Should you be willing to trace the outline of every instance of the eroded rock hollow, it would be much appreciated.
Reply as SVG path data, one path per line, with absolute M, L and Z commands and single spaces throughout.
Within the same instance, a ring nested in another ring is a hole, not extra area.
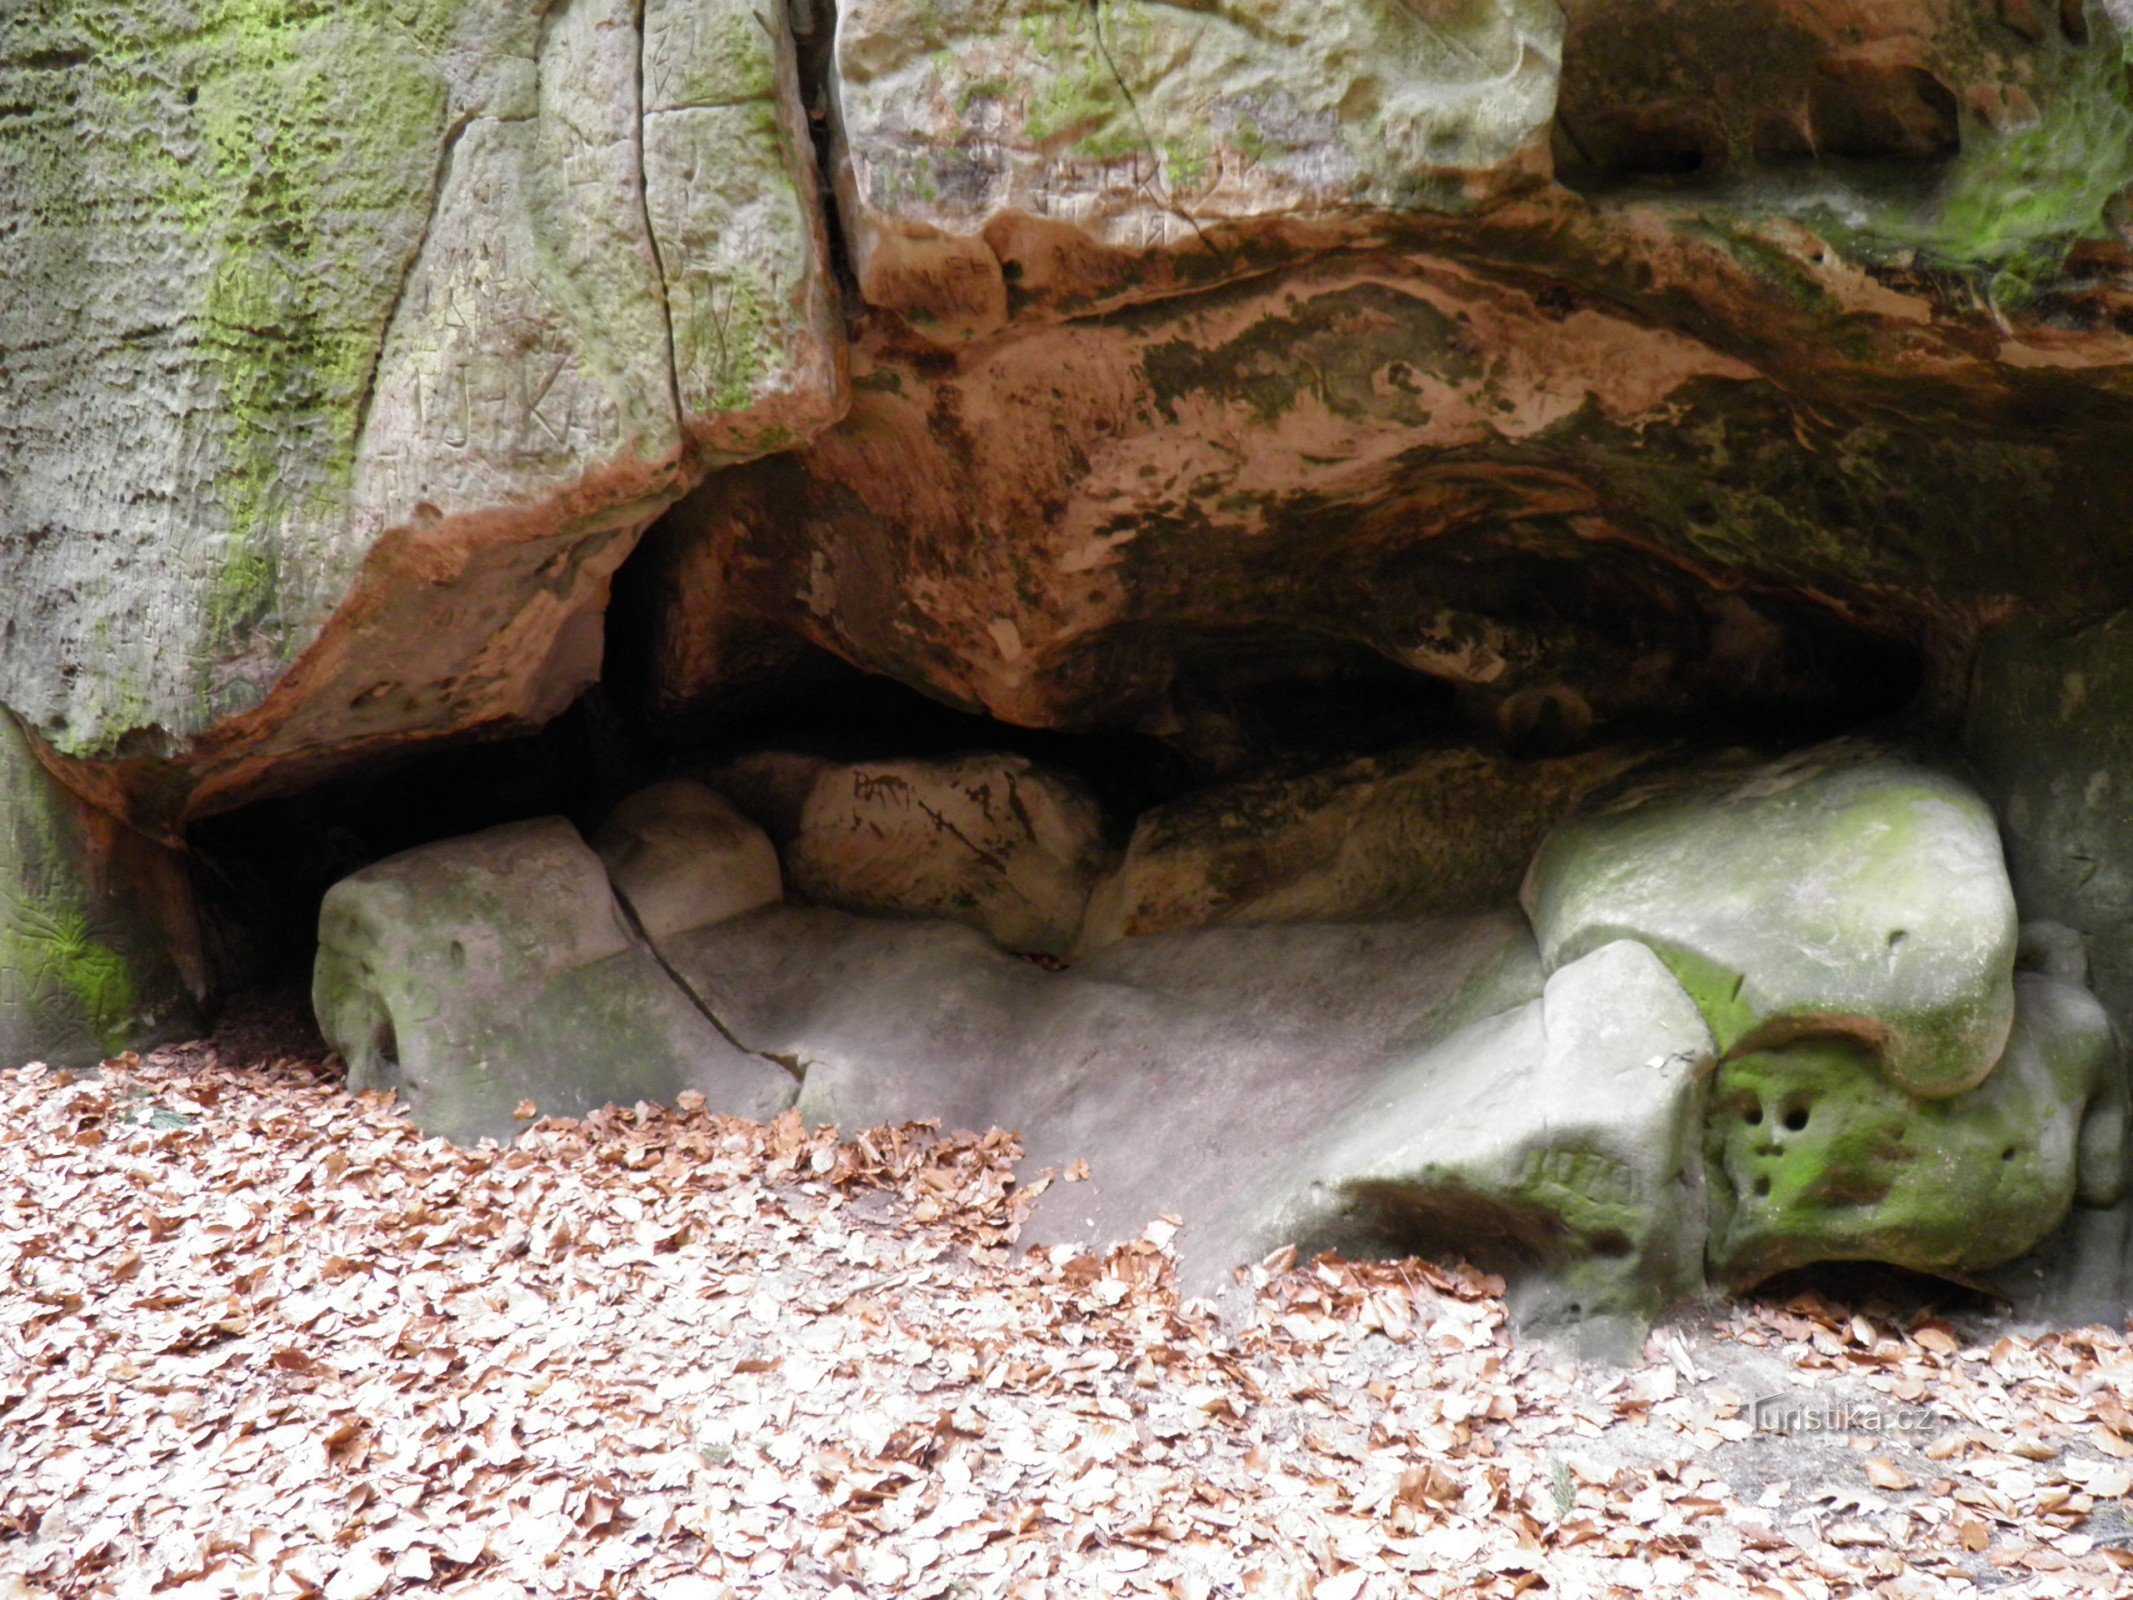
M 1461 1252 L 1507 1274 L 1528 1325 L 1617 1348 L 1670 1304 L 1827 1260 L 1875 1260 L 1985 1285 L 2057 1314 L 2123 1313 L 2133 1292 L 2124 1034 L 2133 992 L 2133 5 L 1932 0 L 1170 0 L 69 1 L 0 17 L 0 1034 L 11 1057 L 78 1064 L 193 1029 L 225 993 L 301 969 L 354 1087 L 392 1087 L 432 1132 L 510 1138 L 520 1117 L 699 1092 L 722 1113 L 1014 1127 L 1036 1168 L 1087 1159 L 1094 1179 L 1040 1200 L 1031 1237 L 1108 1239 L 1170 1211 L 1200 1282 L 1280 1245 Z

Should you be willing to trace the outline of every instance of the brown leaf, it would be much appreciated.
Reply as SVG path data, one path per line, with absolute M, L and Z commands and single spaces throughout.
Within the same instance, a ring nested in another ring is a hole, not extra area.
M 1884 1458 L 1878 1457 L 1868 1457 L 1863 1465 L 1869 1482 L 1877 1488 L 1893 1491 L 1905 1490 L 1913 1487 L 1913 1479 Z

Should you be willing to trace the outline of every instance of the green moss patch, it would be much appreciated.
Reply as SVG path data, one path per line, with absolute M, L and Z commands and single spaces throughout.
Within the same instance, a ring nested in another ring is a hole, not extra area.
M 1832 231 L 1868 254 L 1911 251 L 1922 265 L 1956 269 L 1988 280 L 1997 299 L 2020 301 L 2050 281 L 2078 240 L 2110 236 L 2107 211 L 2133 184 L 2133 45 L 2107 13 L 2091 2 L 2088 44 L 2056 43 L 2039 116 L 2032 122 L 1997 129 L 1966 118 L 1962 147 L 1929 200 L 1917 207 L 1886 206 L 1854 226 L 1834 221 Z

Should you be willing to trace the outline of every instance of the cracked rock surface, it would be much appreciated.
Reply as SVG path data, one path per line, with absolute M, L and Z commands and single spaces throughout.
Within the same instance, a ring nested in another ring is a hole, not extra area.
M 554 715 L 597 676 L 608 579 L 647 522 L 710 465 L 802 439 L 842 410 L 843 359 L 789 37 L 778 0 L 650 7 L 645 32 L 624 0 L 565 0 L 541 9 L 489 0 L 175 8 L 154 0 L 65 3 L 0 19 L 0 70 L 21 110 L 0 150 L 10 226 L 0 233 L 0 334 L 11 368 L 0 428 L 0 628 L 40 642 L 0 661 L 0 698 L 63 755 L 149 763 L 158 820 L 207 807 L 351 747 Z

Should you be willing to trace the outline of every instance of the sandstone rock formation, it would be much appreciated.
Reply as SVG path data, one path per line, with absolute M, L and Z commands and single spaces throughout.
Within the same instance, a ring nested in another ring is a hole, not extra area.
M 1715 1043 L 1690 997 L 1647 948 L 1620 940 L 1554 972 L 1538 998 L 1446 1037 L 1408 1058 L 1325 1135 L 1307 1163 L 1311 1181 L 1280 1232 L 1333 1243 L 1460 1239 L 1460 1248 L 1510 1274 L 1516 1312 L 1526 1330 L 1563 1333 L 1589 1348 L 1626 1355 L 1636 1349 L 1656 1312 L 1702 1291 L 1707 1189 L 1699 1131 Z
M 1097 801 L 1079 786 L 1013 755 L 976 754 L 936 761 L 833 763 L 773 751 L 749 761 L 727 778 L 745 805 L 751 797 L 782 847 L 786 868 L 797 891 L 819 904 L 860 912 L 940 917 L 982 929 L 1007 950 L 1064 956 L 1075 942 L 1092 888 L 1109 860 Z
M 0 877 L 0 1059 L 87 1068 L 118 1052 L 186 1036 L 196 1023 L 205 976 L 184 861 L 173 852 L 85 805 L 46 772 L 13 719 L 0 718 Z
M 1141 816 L 1120 867 L 1094 892 L 1079 945 L 1093 951 L 1125 937 L 1220 922 L 1354 921 L 1481 912 L 1510 902 L 1539 841 L 1577 798 L 1633 765 L 1636 756 L 1612 750 L 1521 763 L 1469 748 L 1368 756 L 1330 770 L 1249 778 L 1204 789 Z
M 1966 729 L 1966 746 L 2003 821 L 2009 868 L 2026 914 L 2062 923 L 2083 937 L 2089 952 L 2092 984 L 2122 1023 L 2133 1014 L 2133 615 L 2123 610 L 2078 630 L 2057 630 L 2032 618 L 2018 619 L 1994 638 L 1981 659 L 1977 691 Z
M 1014 312 L 1076 313 L 1262 271 L 1281 259 L 1379 233 L 1409 212 L 1457 210 L 1537 182 L 1544 174 L 1563 20 L 1549 0 L 1500 0 L 1428 11 L 1384 0 L 1330 7 L 1305 0 L 1082 4 L 1077 0 L 853 0 L 842 8 L 831 85 L 838 117 L 840 197 L 866 301 L 958 338 L 994 330 Z
M 1715 1185 L 1710 1265 L 1718 1281 L 1757 1282 L 1777 1271 L 1824 1259 L 1872 1260 L 1958 1276 L 2005 1264 L 2045 1239 L 2077 1201 L 2110 1205 L 2123 1191 L 2126 1104 L 2120 1051 L 2104 1011 L 2085 990 L 2047 977 L 2026 975 L 2018 982 L 2014 1029 L 2003 1057 L 1980 1085 L 1955 1096 L 1924 1100 L 1906 1093 L 1854 1042 L 1829 1035 L 1728 1058 L 1711 1088 L 1713 1160 L 1727 1181 Z
M 672 780 L 631 795 L 608 818 L 592 841 L 618 896 L 645 937 L 655 942 L 672 934 L 741 914 L 783 899 L 782 876 L 776 850 L 769 838 L 718 792 L 688 780 Z
M 1966 730 L 1966 746 L 2002 816 L 2011 876 L 2026 912 L 2057 924 L 2061 949 L 2049 970 L 2092 986 L 2123 1040 L 2133 1008 L 2133 816 L 2126 798 L 2133 776 L 2127 717 L 2133 714 L 2133 623 L 2123 611 L 2079 629 L 2058 629 L 2036 617 L 2017 618 L 1990 643 L 1983 655 Z M 2042 1312 L 2076 1321 L 2118 1316 L 2133 1297 L 2133 1203 L 2082 1196 L 2059 1246 L 2047 1254 L 2035 1275 L 2009 1275 L 2004 1291 Z
M 1774 703 L 1843 703 L 1897 640 L 1922 648 L 1935 694 L 1959 698 L 1969 649 L 2011 603 L 2065 619 L 2133 584 L 2116 516 L 2133 450 L 2121 192 L 2133 179 L 2133 103 L 2121 43 L 2101 9 L 2001 22 L 1979 6 L 1654 7 L 1593 3 L 1568 6 L 1554 144 L 1566 186 L 1506 189 L 1487 204 L 1378 202 L 1348 248 L 1254 254 L 1249 273 L 1196 291 L 1145 259 L 1106 277 L 1118 207 L 1175 228 L 1156 157 L 1073 152 L 1119 103 L 1047 141 L 1027 129 L 1051 76 L 1142 16 L 1182 82 L 1246 37 L 1295 26 L 1285 85 L 1303 104 L 1322 62 L 1353 63 L 1348 30 L 1383 23 L 1443 42 L 1467 26 L 1509 47 L 1526 13 L 1507 4 L 1461 7 L 1454 25 L 1391 6 L 1106 6 L 1050 55 L 1052 7 L 936 8 L 908 34 L 868 31 L 897 7 L 855 7 L 840 35 L 848 180 L 871 159 L 850 225 L 951 298 L 990 273 L 1039 286 L 954 330 L 884 282 L 856 343 L 853 413 L 809 448 L 719 476 L 662 526 L 648 552 L 649 668 L 663 705 L 685 708 L 747 670 L 766 635 L 792 636 L 1016 724 L 1131 726 L 1190 741 L 1195 679 L 1272 636 L 1298 656 L 1334 640 L 1457 684 L 1512 724 L 1561 704 L 1590 725 L 1751 717 Z M 1076 161 L 1120 190 L 1025 248 L 1028 175 Z M 1106 314 L 1060 315 L 1060 278 L 1094 291 Z M 1250 135 L 1210 128 L 1220 162 L 1252 162 Z M 956 173 L 933 194 L 888 173 Z M 1345 109 L 1367 127 L 1374 87 Z
M 1981 1083 L 2001 1059 L 2013 1018 L 2017 915 L 1992 812 L 1970 788 L 1951 777 L 1864 743 L 1841 742 L 1767 765 L 1732 760 L 1631 783 L 1556 830 L 1536 857 L 1522 896 L 1550 971 L 1616 939 L 1634 938 L 1655 950 L 1697 998 L 1725 1052 L 1750 1051 L 1807 1036 L 1850 1036 L 1866 1046 L 1899 1089 L 1924 1097 L 1959 1093 Z
M 1976 1277 L 2068 1220 L 2040 1269 L 2121 1309 L 2133 1299 L 2133 1205 L 2118 1199 L 2126 1073 L 2110 1035 L 2133 1021 L 2133 631 L 2133 2 L 1537 0 L 345 0 L 66 0 L 0 15 L 0 798 L 9 1049 L 73 1061 L 160 1036 L 244 967 L 244 883 L 328 898 L 317 997 L 358 1084 L 396 1084 L 432 1127 L 507 1133 L 520 1098 L 560 1111 L 698 1084 L 724 1108 L 1016 1122 L 1045 1156 L 1115 1159 L 1084 1232 L 1191 1199 L 1212 1260 L 1287 1235 L 1441 1241 L 1529 1268 L 1528 1313 L 1630 1324 L 1696 1282 L 1854 1254 Z M 583 730 L 581 786 L 451 823 L 396 762 L 558 724 Z M 1979 783 L 1943 763 L 1827 744 L 1867 727 L 1920 751 L 1966 750 Z M 1588 805 L 1596 788 L 1660 749 L 1674 777 Z M 926 698 L 874 717 L 857 674 Z M 1510 905 L 1530 856 L 1533 942 Z
M 2016 974 L 2005 875 L 1982 803 L 1950 776 L 1855 741 L 1756 767 L 1733 761 L 1641 775 L 1560 822 L 1535 859 L 1529 896 L 1539 940 L 1515 914 L 1310 920 L 1255 928 L 1199 924 L 1117 939 L 1063 971 L 1040 970 L 956 921 L 775 904 L 733 915 L 763 876 L 727 814 L 697 785 L 665 784 L 623 803 L 602 838 L 642 838 L 648 819 L 717 816 L 718 827 L 665 827 L 655 851 L 611 851 L 648 943 L 628 939 L 594 857 L 559 819 L 439 844 L 358 873 L 328 896 L 317 987 L 321 1016 L 359 1083 L 400 1087 L 426 1129 L 495 1132 L 522 1097 L 560 1110 L 688 1083 L 720 1110 L 750 1111 L 793 1090 L 807 1119 L 856 1126 L 927 1118 L 1020 1130 L 1034 1164 L 1092 1160 L 1092 1185 L 1048 1197 L 1031 1218 L 1032 1238 L 1128 1237 L 1154 1213 L 1178 1213 L 1187 1282 L 1211 1287 L 1228 1266 L 1289 1242 L 1346 1248 L 1454 1248 L 1509 1275 L 1524 1326 L 1623 1353 L 1666 1305 L 1815 1261 L 1865 1259 L 1975 1278 L 2041 1244 L 2076 1205 L 2114 1206 L 2126 1183 L 2127 1089 L 2117 1041 L 2105 1011 L 2069 971 Z M 784 758 L 752 770 L 831 774 L 840 797 L 851 769 Z M 2043 933 L 2026 946 L 2046 966 L 2066 966 L 2066 939 Z M 926 859 L 884 856 L 925 883 Z
M 646 523 L 711 464 L 797 441 L 842 409 L 844 350 L 781 0 L 567 0 L 539 9 L 490 0 L 260 8 L 127 1 L 13 12 L 0 26 L 11 119 L 0 157 L 9 226 L 0 229 L 0 338 L 11 367 L 0 442 L 12 465 L 0 483 L 0 699 L 65 756 L 130 764 L 98 777 L 162 824 L 381 742 L 552 717 L 597 676 L 608 580 Z

